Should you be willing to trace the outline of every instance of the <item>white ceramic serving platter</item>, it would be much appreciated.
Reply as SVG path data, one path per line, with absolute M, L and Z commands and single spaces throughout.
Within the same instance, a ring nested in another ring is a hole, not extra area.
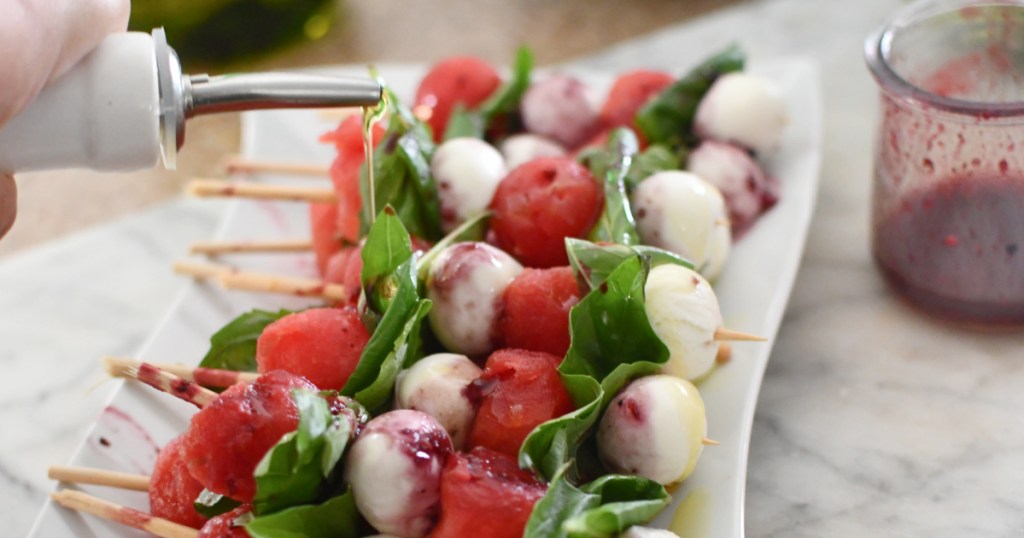
M 792 114 L 781 149 L 769 164 L 770 171 L 782 180 L 782 201 L 768 213 L 736 245 L 716 288 L 727 327 L 773 338 L 778 329 L 800 261 L 814 205 L 821 151 L 821 93 L 816 65 L 805 59 L 786 59 L 752 65 L 751 70 L 775 80 L 782 89 Z M 749 440 L 760 384 L 771 348 L 771 343 L 735 343 L 732 361 L 718 368 L 699 386 L 708 412 L 709 436 L 722 444 L 706 448 L 694 474 L 674 494 L 674 503 L 655 522 L 656 527 L 672 526 L 686 538 L 723 538 L 744 536 L 744 493 Z M 135 473 L 150 473 L 158 447 L 185 430 L 194 407 L 137 384 L 125 384 L 114 396 L 70 464 Z M 295 308 L 310 304 L 309 300 L 220 290 L 215 285 L 196 283 L 187 286 L 139 355 L 149 361 L 196 364 L 207 350 L 209 336 L 235 316 L 252 308 Z M 317 142 L 318 137 L 335 125 L 318 111 L 274 111 L 245 114 L 243 121 L 243 153 L 261 159 L 329 165 L 334 148 Z M 229 240 L 309 237 L 306 204 L 239 200 L 228 205 L 217 239 Z M 46 504 L 30 535 L 45 538 L 143 536 L 138 532 Z M 292 275 L 315 276 L 312 254 L 226 256 L 222 261 L 248 269 Z M 425 68 L 410 66 L 380 66 L 381 73 L 400 96 L 410 96 Z M 86 491 L 118 503 L 145 510 L 148 502 L 145 494 L 95 487 L 82 487 Z M 589 82 L 598 92 L 606 92 L 615 74 L 568 70 Z M 267 175 L 257 180 L 328 185 L 324 180 Z M 362 76 L 363 68 L 336 68 L 328 72 Z

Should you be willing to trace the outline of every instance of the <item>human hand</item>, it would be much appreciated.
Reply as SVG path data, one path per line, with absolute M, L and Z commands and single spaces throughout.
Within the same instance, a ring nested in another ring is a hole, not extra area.
M 107 35 L 126 28 L 129 14 L 129 0 L 0 0 L 0 82 L 0 129 L 12 117 L 28 105 L 44 87 L 52 82 L 78 62 Z M 13 177 L 0 173 L 0 238 L 10 229 L 16 215 L 16 187 Z

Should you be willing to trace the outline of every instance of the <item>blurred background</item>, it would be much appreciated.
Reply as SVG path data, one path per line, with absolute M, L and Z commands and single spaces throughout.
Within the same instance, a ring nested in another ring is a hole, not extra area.
M 399 62 L 430 63 L 454 54 L 473 54 L 498 65 L 509 62 L 518 46 L 529 45 L 541 66 L 560 63 L 720 8 L 743 3 L 739 0 L 483 0 L 132 0 L 131 29 L 146 31 L 164 25 L 171 45 L 177 50 L 187 72 L 223 72 L 290 68 L 330 64 Z M 195 119 L 189 121 L 187 143 L 179 155 L 178 171 L 157 170 L 125 174 L 105 174 L 76 170 L 19 175 L 19 217 L 12 230 L 0 244 L 0 258 L 74 231 L 153 206 L 181 194 L 186 181 L 195 176 L 221 176 L 220 162 L 239 148 L 239 118 L 234 114 Z

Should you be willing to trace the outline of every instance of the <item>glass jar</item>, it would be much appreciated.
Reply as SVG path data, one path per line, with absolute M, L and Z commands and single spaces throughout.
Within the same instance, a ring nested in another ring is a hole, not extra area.
M 890 286 L 913 304 L 936 316 L 970 324 L 1024 326 L 1024 1 L 925 1 L 910 5 L 866 42 L 866 61 L 881 90 L 881 115 L 876 143 L 872 209 L 872 248 L 875 261 Z

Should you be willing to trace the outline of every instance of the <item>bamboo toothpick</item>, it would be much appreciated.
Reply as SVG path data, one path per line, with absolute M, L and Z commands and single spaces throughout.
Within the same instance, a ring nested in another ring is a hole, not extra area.
M 150 484 L 150 476 L 118 472 L 93 468 L 54 465 L 48 469 L 48 477 L 53 480 L 71 483 L 96 485 L 136 491 L 148 491 Z
M 250 241 L 222 242 L 208 241 L 193 243 L 190 247 L 190 253 L 196 255 L 212 255 L 234 253 L 245 253 L 304 252 L 312 250 L 312 241 L 308 239 L 294 239 L 292 240 Z
M 271 173 L 302 176 L 307 176 L 327 178 L 329 171 L 327 166 L 311 164 L 280 161 L 260 160 L 243 157 L 239 155 L 231 155 L 224 159 L 223 166 L 227 174 L 242 173 Z
M 348 297 L 348 291 L 343 285 L 330 283 L 315 279 L 282 276 L 243 272 L 221 274 L 218 279 L 222 286 L 228 289 L 289 295 L 303 297 L 317 297 L 332 301 L 345 301 Z
M 57 492 L 51 493 L 51 497 L 57 504 L 70 509 L 91 514 L 104 519 L 148 532 L 161 538 L 198 538 L 197 530 L 159 517 L 98 498 L 82 492 L 73 490 L 62 490 Z
M 200 279 L 209 279 L 216 278 L 223 274 L 237 271 L 235 267 L 219 264 L 207 264 L 184 261 L 176 261 L 173 265 L 173 269 L 175 273 Z
M 767 341 L 767 338 L 760 336 L 733 330 L 722 327 L 716 330 L 714 334 L 714 340 L 719 341 Z
M 702 439 L 702 445 L 707 446 L 717 446 L 721 444 L 716 440 L 705 437 L 703 438 Z
M 283 185 L 274 185 L 228 181 L 216 179 L 194 179 L 187 185 L 187 192 L 192 195 L 200 197 L 237 197 L 257 199 L 311 202 L 336 203 L 338 199 L 336 193 L 330 188 Z
M 721 342 L 715 358 L 715 362 L 719 364 L 723 364 L 728 363 L 731 359 L 732 353 L 732 349 L 731 345 L 727 342 Z
M 207 368 L 177 364 L 155 363 L 149 364 L 184 379 L 198 384 L 205 387 L 226 388 L 238 383 L 249 383 L 255 381 L 260 375 L 252 372 L 240 372 L 231 370 Z M 132 372 L 137 372 L 143 362 L 135 360 L 108 356 L 102 359 L 109 375 L 113 377 L 133 377 Z
M 176 273 L 203 279 L 215 279 L 227 289 L 280 294 L 303 297 L 317 297 L 331 301 L 344 301 L 348 299 L 348 290 L 344 286 L 310 278 L 293 277 L 237 270 L 230 266 L 218 264 L 203 264 L 179 261 L 173 265 Z
M 202 408 L 214 401 L 218 396 L 218 394 L 195 383 L 184 379 L 169 372 L 160 369 L 150 364 L 143 362 L 136 368 L 128 368 L 124 370 L 124 377 L 134 379 L 196 406 Z

